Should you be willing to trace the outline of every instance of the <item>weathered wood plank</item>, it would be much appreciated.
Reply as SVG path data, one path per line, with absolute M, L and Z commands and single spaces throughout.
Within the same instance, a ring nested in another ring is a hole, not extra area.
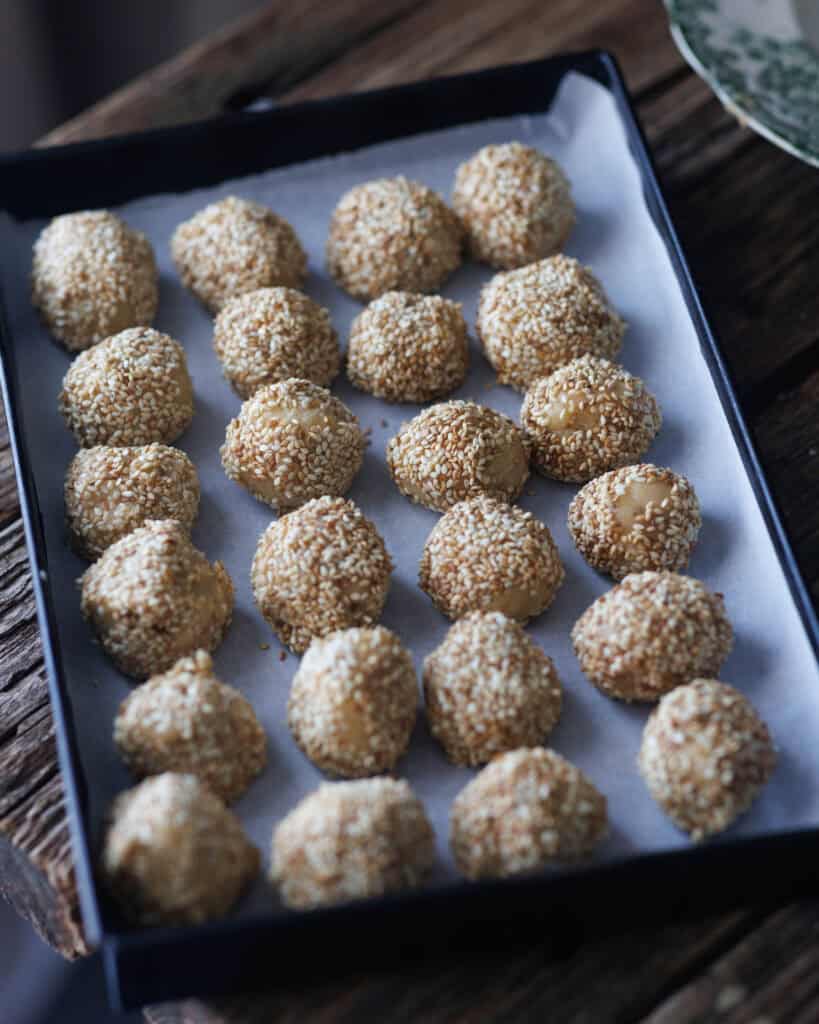
M 413 0 L 303 0 L 297 3 L 272 2 L 183 51 L 180 55 L 150 71 L 44 137 L 38 145 L 53 145 L 182 123 L 209 117 L 223 111 L 230 98 L 261 82 L 273 83 L 281 91 L 340 55 L 357 42 L 417 5 Z
M 612 1024 L 635 1019 L 743 935 L 761 919 L 746 911 L 695 924 L 662 929 L 651 929 L 587 943 L 570 956 L 556 960 L 544 949 L 516 949 L 491 955 L 491 960 L 479 958 L 456 961 L 440 960 L 381 974 L 366 973 L 333 986 L 275 993 L 247 994 L 207 1003 L 193 1000 L 148 1008 L 144 1013 L 149 1024 L 260 1024 L 309 1021 L 319 1024 L 356 1024 L 361 1021 L 389 1020 L 391 1024 L 423 1020 L 427 1024 L 481 1024 L 488 1021 L 548 1020 L 552 1024 Z
M 667 999 L 645 1018 L 643 1024 L 814 1024 L 819 1018 L 819 903 L 807 902 L 779 911 L 713 963 L 709 969 Z

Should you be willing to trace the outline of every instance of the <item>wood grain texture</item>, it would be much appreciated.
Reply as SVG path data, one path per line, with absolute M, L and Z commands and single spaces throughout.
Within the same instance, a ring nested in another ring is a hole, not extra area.
M 43 140 L 52 143 L 166 125 L 211 115 L 261 94 L 289 102 L 531 58 L 564 50 L 600 45 L 616 52 L 635 96 L 695 274 L 742 391 L 765 465 L 784 511 L 814 595 L 819 599 L 819 340 L 819 296 L 810 256 L 819 241 L 819 214 L 814 200 L 815 172 L 753 136 L 724 111 L 703 83 L 688 71 L 668 37 L 661 5 L 653 0 L 608 0 L 582 5 L 573 0 L 452 0 L 448 3 L 363 0 L 290 4 L 278 0 L 154 70 Z M 596 1024 L 643 1019 L 652 1024 L 717 1020 L 765 1024 L 819 1020 L 814 981 L 819 950 L 814 907 L 806 904 L 764 917 L 747 911 L 692 925 L 628 932 L 614 939 L 588 943 L 560 962 L 549 961 L 542 950 L 509 950 L 486 962 L 429 964 L 303 993 L 243 995 L 217 1003 L 188 1002 L 146 1011 L 151 1024 L 251 1024 L 263 1021 L 355 1021 L 370 1019 L 480 1022 L 534 1020 Z M 0 890 L 68 957 L 84 952 L 22 532 L 7 445 L 0 434 Z

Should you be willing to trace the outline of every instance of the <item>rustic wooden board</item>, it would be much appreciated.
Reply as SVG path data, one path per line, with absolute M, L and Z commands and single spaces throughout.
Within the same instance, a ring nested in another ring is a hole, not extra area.
M 819 292 L 810 255 L 819 243 L 819 214 L 815 202 L 815 172 L 750 134 L 725 112 L 700 80 L 690 73 L 669 40 L 661 8 L 654 0 L 604 0 L 594 5 L 567 0 L 452 0 L 448 3 L 360 0 L 290 4 L 277 0 L 141 78 L 42 140 L 47 145 L 206 117 L 262 94 L 288 102 L 594 46 L 613 49 L 624 67 L 699 282 L 730 359 L 767 468 L 815 595 L 819 598 L 819 342 Z M 556 964 L 540 950 L 508 951 L 486 963 L 430 965 L 406 972 L 359 978 L 305 995 L 241 996 L 219 1004 L 188 1003 L 151 1009 L 145 1016 L 156 1024 L 207 1024 L 280 1020 L 352 1021 L 365 1019 L 469 1021 L 539 1019 L 595 1023 L 644 1019 L 654 1024 L 682 1021 L 812 1022 L 819 1018 L 815 978 L 819 950 L 813 905 L 804 904 L 764 918 L 749 911 L 687 926 L 636 932 L 585 945 Z M 8 446 L 0 434 L 0 891 L 67 957 L 84 952 L 30 585 Z

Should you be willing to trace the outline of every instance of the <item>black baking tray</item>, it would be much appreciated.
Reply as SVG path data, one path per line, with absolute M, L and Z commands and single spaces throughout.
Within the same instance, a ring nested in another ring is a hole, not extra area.
M 123 1009 L 194 994 L 212 994 L 248 987 L 312 983 L 333 971 L 354 970 L 452 951 L 498 948 L 520 938 L 548 943 L 646 920 L 710 911 L 754 899 L 773 899 L 816 890 L 819 829 L 806 829 L 628 858 L 503 882 L 448 884 L 374 901 L 302 913 L 285 911 L 191 927 L 139 930 L 126 925 L 94 878 L 95 857 L 69 694 L 64 682 L 39 508 L 15 394 L 14 347 L 0 300 L 0 346 L 2 382 L 48 676 L 86 936 L 103 952 L 112 1003 Z M 616 61 L 607 52 L 591 51 L 269 111 L 228 115 L 208 122 L 0 158 L 0 206 L 17 218 L 47 217 L 74 210 L 115 206 L 140 196 L 186 190 L 400 137 L 491 118 L 547 111 L 564 76 L 573 71 L 594 79 L 611 92 L 640 174 L 647 207 L 667 248 L 727 418 L 814 653 L 819 655 L 819 622 L 745 423 L 721 350 L 704 313 Z

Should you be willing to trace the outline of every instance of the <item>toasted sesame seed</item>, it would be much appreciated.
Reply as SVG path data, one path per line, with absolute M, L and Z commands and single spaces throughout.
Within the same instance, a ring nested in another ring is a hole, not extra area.
M 225 802 L 230 803 L 239 798 L 266 765 L 266 737 L 251 705 L 239 691 L 223 683 L 215 676 L 210 655 L 201 650 L 179 660 L 167 673 L 154 676 L 131 693 L 121 704 L 114 726 L 114 739 L 119 751 L 132 773 L 139 778 L 171 771 L 194 774 Z
M 247 489 L 253 496 L 280 511 L 287 511 L 323 495 L 341 495 L 348 490 L 361 465 L 366 442 L 357 418 L 342 402 L 325 389 L 305 380 L 291 379 L 260 388 L 242 406 L 239 415 L 229 423 L 221 453 L 222 463 L 227 476 Z
M 66 521 L 70 542 L 79 555 L 92 561 L 112 544 L 141 526 L 149 519 L 175 519 L 190 529 L 198 513 L 200 493 L 198 476 L 194 465 L 183 451 L 160 444 L 130 447 L 97 446 L 80 450 L 70 464 L 66 475 L 64 491 Z
M 446 395 L 464 382 L 469 363 L 467 331 L 460 304 L 440 297 L 408 292 L 390 291 L 380 296 L 355 318 L 351 328 L 347 354 L 347 375 L 355 387 L 391 402 L 423 402 Z
M 259 610 L 279 637 L 296 653 L 304 653 L 313 638 L 352 626 L 368 626 L 377 623 L 385 603 L 393 565 L 378 531 L 353 502 L 337 497 L 325 496 L 311 501 L 271 524 L 259 539 L 251 571 L 251 583 Z
M 586 354 L 567 363 L 548 377 L 535 381 L 527 391 L 521 411 L 521 426 L 531 446 L 533 465 L 544 475 L 565 481 L 584 482 L 609 470 L 639 460 L 661 428 L 661 415 L 658 404 L 641 379 L 605 359 Z
M 392 290 L 435 292 L 461 263 L 463 229 L 458 219 L 437 193 L 423 185 L 400 176 L 392 179 L 379 179 L 356 186 L 343 196 L 336 207 L 330 223 L 326 254 L 328 269 L 338 284 L 356 299 L 368 301 Z
M 158 276 L 152 247 L 145 236 L 108 211 L 98 210 L 63 215 L 56 218 L 43 230 L 35 243 L 32 278 L 32 300 L 53 336 L 70 351 L 83 350 L 129 327 L 148 326 L 153 322 L 158 304 Z
M 606 800 L 582 771 L 553 751 L 540 747 L 512 751 L 498 756 L 477 775 L 456 797 L 450 812 L 450 844 L 459 870 L 470 879 L 512 876 L 534 870 L 554 862 L 572 861 L 589 856 L 608 830 Z
M 453 194 L 453 207 L 466 229 L 471 258 L 501 269 L 517 268 L 551 255 L 562 248 L 574 224 L 575 214 L 568 180 L 558 164 L 534 148 L 515 142 L 484 147 L 457 169 Z
M 767 727 L 745 696 L 731 686 L 718 680 L 698 678 L 664 696 L 646 724 L 639 758 L 639 768 L 653 798 L 677 826 L 699 840 L 723 831 L 748 809 L 768 780 L 776 765 L 776 753 Z
M 529 450 L 521 432 L 511 419 L 494 410 L 469 401 L 454 400 L 436 405 L 422 412 L 403 427 L 387 446 L 387 464 L 396 486 L 410 499 L 438 511 L 445 511 L 458 502 L 482 494 L 510 502 L 518 497 L 529 474 Z
M 418 695 L 416 678 L 411 656 L 395 634 L 383 627 L 341 629 L 312 641 L 293 680 L 288 706 L 288 725 L 297 744 L 323 772 L 351 778 L 391 772 L 399 758 L 406 752 L 415 721 Z
M 612 359 L 620 352 L 625 323 L 611 307 L 600 284 L 591 271 L 570 257 L 557 255 L 519 269 L 497 274 L 481 291 L 477 322 L 477 333 L 500 382 L 524 391 L 538 378 L 547 376 L 569 361 L 588 353 Z
M 525 511 L 490 497 L 478 497 L 454 505 L 432 530 L 425 544 L 420 565 L 419 583 L 442 613 L 454 620 L 472 611 L 499 611 L 522 622 L 537 616 L 549 607 L 565 576 L 558 552 L 547 526 Z
M 204 555 L 194 547 L 185 528 L 176 520 L 150 521 L 110 546 L 82 577 L 82 612 L 107 654 L 122 672 L 139 680 L 169 670 L 178 659 L 200 648 L 211 652 L 220 644 L 230 623 L 233 605 L 233 584 L 220 561 L 210 565 Z
M 497 612 L 476 612 L 463 617 L 451 627 L 443 643 L 425 659 L 423 671 L 426 715 L 431 731 L 453 762 L 473 766 L 485 763 L 500 753 L 522 747 L 531 747 L 541 743 L 556 725 L 561 712 L 562 688 L 552 661 L 516 622 Z
M 376 896 L 420 885 L 430 870 L 435 856 L 433 832 L 421 803 L 404 780 L 374 778 L 347 782 L 325 783 L 299 803 L 279 824 L 273 835 L 270 876 L 286 904 L 292 907 L 307 908 Z
M 306 277 L 307 258 L 292 225 L 262 204 L 230 196 L 220 201 L 210 204 L 176 229 L 171 241 L 172 257 L 184 285 L 213 313 L 218 312 L 228 299 L 256 289 L 281 286 L 300 289 Z
M 113 804 L 103 855 L 103 871 L 107 884 L 129 918 L 137 924 L 196 924 L 225 915 L 260 869 L 259 851 L 247 840 L 239 820 L 224 805 L 221 800 L 193 775 L 168 772 L 149 778 L 119 796 Z
M 327 310 L 293 288 L 275 287 L 246 292 L 226 301 L 215 320 L 214 331 L 214 347 L 223 367 L 224 375 L 241 398 L 247 399 L 263 386 L 293 378 L 306 379 L 322 387 L 328 387 L 339 372 L 341 360 L 337 337 Z
M 568 527 L 577 549 L 591 566 L 619 580 L 630 573 L 651 570 L 677 571 L 685 568 L 697 539 L 701 523 L 699 503 L 693 487 L 685 477 L 650 464 L 640 464 L 611 471 L 586 484 L 576 495 L 569 508 Z
M 170 444 L 186 430 L 193 418 L 193 393 L 184 351 L 179 343 L 170 337 L 150 328 L 131 328 L 104 340 L 77 356 L 64 378 L 58 401 L 60 411 L 81 448 L 98 445 L 134 446 L 158 443 Z
M 623 581 L 596 600 L 576 622 L 571 634 L 575 652 L 586 677 L 606 695 L 628 701 L 654 701 L 665 693 L 698 677 L 716 675 L 733 646 L 733 632 L 725 611 L 722 595 L 710 592 L 699 580 L 669 572 L 647 571 L 628 575 Z

